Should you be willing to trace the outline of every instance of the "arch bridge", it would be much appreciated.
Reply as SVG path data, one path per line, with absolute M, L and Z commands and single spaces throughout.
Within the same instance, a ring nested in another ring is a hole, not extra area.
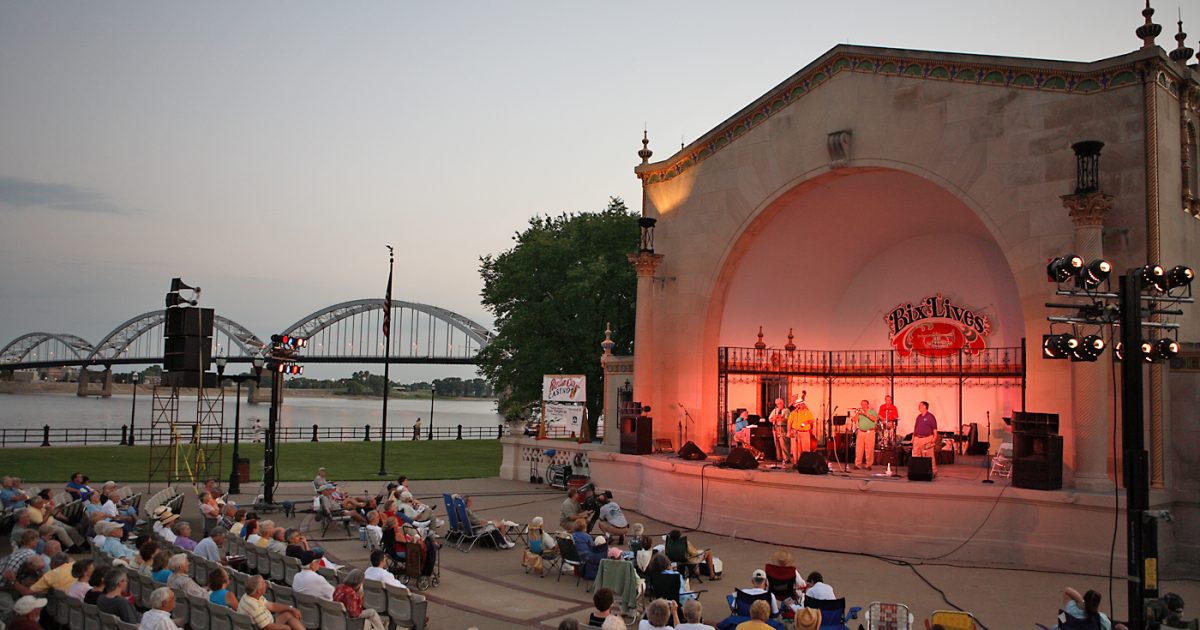
M 472 364 L 479 350 L 492 340 L 493 332 L 461 314 L 432 305 L 393 300 L 390 309 L 391 342 L 386 349 L 383 332 L 384 304 L 383 299 L 362 299 L 344 302 L 320 309 L 301 318 L 280 333 L 310 338 L 310 343 L 302 354 L 301 363 L 393 363 Z M 19 336 L 0 348 L 0 371 L 46 368 L 157 364 L 163 361 L 163 329 L 166 311 L 160 309 L 139 314 L 120 324 L 94 344 L 77 335 L 65 333 L 33 332 Z M 214 320 L 213 355 L 227 357 L 230 362 L 248 362 L 266 347 L 264 339 L 232 319 L 217 314 Z

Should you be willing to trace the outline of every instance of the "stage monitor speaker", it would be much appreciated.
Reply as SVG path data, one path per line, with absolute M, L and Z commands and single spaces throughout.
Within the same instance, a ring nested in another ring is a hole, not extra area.
M 723 462 L 723 467 L 739 469 L 758 469 L 758 461 L 748 449 L 737 447 L 730 450 L 729 454 Z
M 908 479 L 911 481 L 933 481 L 932 458 L 926 457 L 914 457 L 910 459 L 908 466 Z
M 654 453 L 669 453 L 674 452 L 673 442 L 668 438 L 654 438 Z
M 1012 486 L 1016 487 L 1043 490 L 1056 490 L 1062 488 L 1063 451 L 1063 437 L 1059 435 L 1050 435 L 1039 433 L 1013 432 Z
M 679 449 L 679 457 L 683 459 L 696 461 L 697 460 L 703 460 L 707 458 L 706 453 L 699 448 L 694 442 L 688 441 Z
M 816 452 L 803 452 L 800 456 L 794 468 L 801 474 L 816 475 L 821 475 L 828 474 L 829 470 L 828 462 L 823 454 Z

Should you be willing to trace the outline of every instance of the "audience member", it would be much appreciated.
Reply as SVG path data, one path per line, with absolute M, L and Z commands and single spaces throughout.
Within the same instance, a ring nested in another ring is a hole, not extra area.
M 563 618 L 557 627 L 557 630 L 579 630 L 580 627 L 578 621 L 573 618 Z
M 771 564 L 767 565 L 766 570 L 769 577 L 778 581 L 782 577 L 790 574 L 793 586 L 787 598 L 800 600 L 800 594 L 806 589 L 806 583 L 798 567 L 796 567 L 793 554 L 785 549 L 779 549 L 773 554 Z
M 685 622 L 676 625 L 674 630 L 716 630 L 713 626 L 703 623 L 702 606 L 698 600 L 692 600 L 688 599 L 682 607 L 682 616 Z
M 507 532 L 510 526 L 516 526 L 517 524 L 503 519 L 494 521 L 481 519 L 472 511 L 473 503 L 473 498 L 469 495 L 464 495 L 463 498 L 466 509 L 466 517 L 472 527 L 477 530 L 477 534 L 481 530 L 486 530 L 490 525 L 499 535 L 491 537 L 498 547 L 505 548 L 511 548 L 516 546 L 514 543 L 507 540 Z
M 248 545 L 256 545 L 261 538 L 260 531 L 260 522 L 256 519 L 248 519 L 243 529 L 243 537 Z
M 169 587 L 159 587 L 150 593 L 146 602 L 151 608 L 143 615 L 138 630 L 177 630 L 177 625 L 171 615 L 176 605 L 175 594 Z
M 267 546 L 268 551 L 281 554 L 285 554 L 287 546 L 286 537 L 287 530 L 282 527 L 275 527 L 272 532 L 272 537 Z
M 669 574 L 680 575 L 681 585 L 683 577 L 679 572 L 674 569 L 671 560 L 662 552 L 654 552 L 647 564 L 646 568 L 644 571 L 648 579 L 661 574 Z M 699 597 L 694 593 L 683 593 L 680 598 L 685 601 Z M 687 590 L 685 583 L 682 590 Z
M 14 591 L 19 595 L 31 595 L 27 585 L 22 583 L 18 576 L 22 570 L 31 565 L 35 566 L 39 571 L 42 566 L 42 560 L 36 549 L 39 539 L 37 532 L 32 530 L 25 530 L 22 534 L 18 546 L 14 552 L 0 561 L 0 591 Z
M 337 488 L 332 484 L 326 483 L 318 489 L 319 494 L 318 498 L 322 511 L 326 512 L 336 519 L 342 516 L 347 516 L 360 525 L 366 524 L 366 519 L 353 507 L 347 507 L 341 502 L 334 498 L 334 490 Z
M 159 583 L 166 584 L 171 575 L 171 571 L 168 567 L 171 557 L 171 553 L 165 550 L 160 550 L 155 555 L 152 561 L 151 572 L 151 576 L 154 581 Z
M 26 507 L 29 497 L 23 490 L 18 487 L 14 478 L 10 476 L 5 476 L 2 481 L 3 485 L 0 488 L 0 504 L 5 509 L 20 509 Z
M 228 607 L 236 611 L 238 608 L 238 601 L 233 592 L 228 589 L 230 579 L 228 574 L 223 567 L 217 567 L 210 572 L 208 578 L 208 600 L 214 604 Z
M 168 563 L 168 568 L 171 573 L 167 581 L 167 585 L 174 590 L 179 590 L 190 596 L 203 597 L 207 594 L 206 590 L 191 578 L 189 574 L 189 560 L 186 553 L 172 555 Z
M 311 596 L 320 599 L 331 601 L 334 593 L 334 588 L 324 577 L 317 573 L 322 564 L 321 560 L 324 554 L 320 549 L 311 554 L 310 561 L 302 566 L 302 570 L 293 577 L 292 587 L 295 592 Z
M 31 523 L 38 526 L 46 525 L 53 528 L 55 537 L 67 548 L 71 549 L 82 545 L 84 538 L 78 531 L 71 527 L 55 520 L 53 516 L 45 512 L 46 501 L 39 496 L 35 496 L 28 501 L 26 509 Z
M 287 530 L 285 535 L 287 543 L 286 551 L 286 555 L 297 558 L 303 566 L 311 563 L 314 557 L 314 552 L 321 551 L 323 557 L 323 551 L 319 547 L 315 548 L 311 548 L 306 538 L 300 530 L 295 528 Z
M 224 544 L 227 533 L 222 527 L 214 527 L 210 532 L 209 536 L 203 539 L 195 545 L 193 552 L 198 556 L 208 561 L 223 564 L 227 564 L 228 560 L 224 552 Z
M 569 532 L 574 530 L 574 521 L 582 519 L 586 522 L 592 515 L 591 511 L 582 509 L 580 494 L 577 488 L 572 487 L 568 489 L 567 497 L 562 504 L 560 514 L 560 525 L 562 529 Z
M 820 572 L 814 571 L 807 576 L 805 595 L 806 598 L 825 600 L 833 600 L 837 598 L 832 587 L 823 581 L 823 577 Z
M 593 595 L 593 602 L 595 609 L 589 616 L 588 627 L 599 627 L 603 626 L 605 620 L 610 616 L 615 598 L 615 593 L 612 589 L 606 588 L 598 588 Z
M 198 498 L 198 504 L 200 511 L 204 517 L 216 520 L 220 518 L 222 513 L 221 507 L 210 492 L 202 492 Z
M 736 626 L 736 630 L 774 630 L 767 622 L 772 613 L 770 605 L 764 600 L 754 601 L 750 608 L 750 620 L 741 623 Z
M 760 596 L 767 595 L 761 599 L 768 603 L 770 616 L 775 616 L 779 614 L 779 606 L 778 601 L 775 597 L 769 590 L 767 577 L 764 569 L 756 569 L 752 572 L 751 581 L 751 587 L 736 589 L 734 593 L 735 598 L 738 590 L 748 596 Z
M 73 582 L 67 591 L 68 596 L 83 601 L 85 594 L 93 587 L 90 583 L 95 570 L 95 564 L 93 560 L 89 559 L 82 559 L 73 563 L 72 570 L 72 577 L 77 581 Z
M 364 571 L 364 578 L 377 581 L 387 585 L 407 589 L 407 587 L 394 576 L 388 569 L 389 560 L 386 552 L 381 549 L 376 549 L 370 553 L 370 562 L 371 566 Z
M 119 537 L 124 530 L 120 524 L 110 521 L 100 521 L 95 526 L 96 535 L 92 541 L 97 550 L 113 558 L 131 562 L 138 554 L 122 543 Z
M 327 472 L 325 467 L 319 467 L 316 477 L 311 481 L 315 491 L 320 492 L 322 487 L 330 484 L 326 476 Z
M 260 548 L 268 548 L 273 537 L 276 526 L 273 520 L 266 519 L 259 522 L 259 538 L 253 544 Z
M 377 611 L 364 606 L 362 589 L 365 576 L 363 570 L 355 569 L 346 574 L 342 582 L 334 590 L 332 600 L 342 604 L 350 618 L 363 619 L 365 630 L 386 630 L 386 626 L 382 621 Z
M 69 482 L 66 485 L 64 489 L 72 498 L 87 502 L 91 495 L 94 491 L 84 482 L 84 475 L 80 472 L 76 472 L 71 475 Z
M 159 544 L 154 539 L 148 539 L 139 546 L 138 550 L 138 554 L 133 560 L 132 567 L 139 575 L 150 576 L 153 571 L 153 559 L 160 549 Z
M 42 610 L 48 603 L 47 599 L 39 598 L 26 594 L 16 601 L 13 606 L 11 619 L 6 627 L 10 630 L 41 630 L 43 626 L 39 622 Z
M 125 592 L 128 582 L 127 574 L 124 568 L 114 567 L 107 572 L 104 579 L 104 594 L 97 598 L 96 605 L 101 612 L 112 614 L 127 623 L 136 624 L 140 622 L 141 616 L 131 602 Z
M 14 514 L 14 523 L 10 535 L 10 545 L 14 550 L 22 546 L 20 542 L 25 532 L 29 531 L 33 533 L 36 541 L 35 546 L 40 549 L 41 545 L 40 540 L 39 528 L 33 525 L 27 508 L 19 508 Z
M 639 624 L 638 630 L 660 630 L 664 629 L 671 630 L 678 622 L 678 606 L 677 602 L 664 599 L 655 599 L 646 609 L 646 614 Z
M 88 604 L 95 605 L 100 597 L 104 594 L 104 579 L 108 572 L 112 567 L 111 565 L 98 563 L 95 567 L 92 576 L 89 581 L 90 589 L 84 594 L 83 601 Z
M 1108 617 L 1099 610 L 1102 597 L 1096 590 L 1089 590 L 1081 595 L 1075 588 L 1067 587 L 1063 593 L 1063 604 L 1062 612 L 1075 619 L 1097 623 L 1102 630 L 1111 630 L 1115 627 L 1119 630 L 1127 630 L 1123 624 L 1114 625 Z
M 610 615 L 605 621 L 601 627 L 601 630 L 627 630 L 627 626 L 622 618 L 616 615 Z
M 721 576 L 721 569 L 716 566 L 718 562 L 714 557 L 711 550 L 698 550 L 692 545 L 691 541 L 686 539 L 678 529 L 673 529 L 668 533 L 664 545 L 667 555 L 675 562 L 683 561 L 690 567 L 703 566 L 703 572 L 713 581 L 719 580 Z
M 66 592 L 75 581 L 72 571 L 74 563 L 69 555 L 60 551 L 51 556 L 49 564 L 50 569 L 36 582 L 29 588 L 35 594 L 43 594 L 52 588 Z
M 168 506 L 160 505 L 154 509 L 152 515 L 155 521 L 152 527 L 153 533 L 168 542 L 175 543 L 175 535 L 171 527 L 179 517 Z
M 265 600 L 263 596 L 267 588 L 267 582 L 260 575 L 251 575 L 245 583 L 246 592 L 239 601 L 239 611 L 249 615 L 255 626 L 261 630 L 305 630 L 299 611 L 293 607 L 278 603 Z
M 232 524 L 227 528 L 230 535 L 241 537 L 241 531 L 244 526 L 245 521 L 247 517 L 247 511 L 244 509 L 238 509 L 234 512 Z
M 172 529 L 176 536 L 175 545 L 186 551 L 194 551 L 197 544 L 191 537 L 192 528 L 188 522 L 180 520 L 176 522 Z

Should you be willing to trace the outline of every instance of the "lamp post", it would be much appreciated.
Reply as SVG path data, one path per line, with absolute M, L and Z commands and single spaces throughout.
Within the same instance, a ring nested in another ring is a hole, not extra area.
M 136 415 L 136 403 L 137 385 L 139 378 L 139 374 L 134 372 L 131 378 L 133 386 L 133 395 L 131 405 L 131 417 L 129 427 L 129 433 L 127 443 L 128 446 L 134 446 L 134 426 Z
M 431 384 L 431 393 L 430 418 L 428 432 L 428 440 L 433 440 L 434 400 L 436 397 L 436 385 Z

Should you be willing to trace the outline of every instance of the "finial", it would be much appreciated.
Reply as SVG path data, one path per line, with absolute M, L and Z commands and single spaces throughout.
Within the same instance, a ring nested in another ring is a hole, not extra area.
M 643 148 L 638 151 L 638 155 L 642 160 L 642 164 L 648 164 L 649 160 L 653 153 L 648 147 L 649 140 L 648 139 L 648 132 L 644 129 L 642 142 Z
M 1150 5 L 1150 0 L 1146 0 L 1144 9 L 1141 13 L 1145 18 L 1145 23 L 1136 30 L 1136 35 L 1143 40 L 1143 48 L 1147 48 L 1155 46 L 1155 38 L 1162 32 L 1162 26 L 1152 22 L 1152 17 L 1155 11 Z
M 766 345 L 763 339 L 763 332 L 761 324 L 758 330 L 757 337 L 757 341 L 754 347 L 758 350 L 762 350 L 766 348 Z
M 600 344 L 603 350 L 604 356 L 611 356 L 613 349 L 616 345 L 612 338 L 613 331 L 611 327 L 611 322 L 606 323 L 605 337 L 604 341 Z
M 1185 45 L 1187 34 L 1183 31 L 1181 13 L 1181 9 L 1178 24 L 1178 31 L 1174 38 L 1177 42 L 1177 47 L 1169 53 L 1169 57 L 1185 69 L 1193 54 L 1193 50 Z
M 785 350 L 789 352 L 793 352 L 796 350 L 796 346 L 794 343 L 794 338 L 793 329 L 789 328 L 788 338 L 788 342 L 785 346 Z
M 681 150 L 685 148 L 684 137 L 682 133 L 681 136 Z

